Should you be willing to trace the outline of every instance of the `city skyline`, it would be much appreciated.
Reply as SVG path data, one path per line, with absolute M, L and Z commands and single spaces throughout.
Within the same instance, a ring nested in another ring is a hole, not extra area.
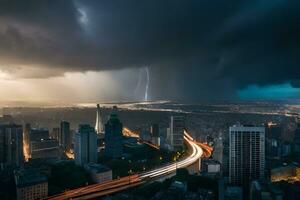
M 230 0 L 209 1 L 205 0 L 144 0 L 0 0 L 0 200 L 30 200 L 37 199 L 51 200 L 84 199 L 219 200 L 298 200 L 300 193 L 300 59 L 298 54 L 300 45 L 300 0 Z

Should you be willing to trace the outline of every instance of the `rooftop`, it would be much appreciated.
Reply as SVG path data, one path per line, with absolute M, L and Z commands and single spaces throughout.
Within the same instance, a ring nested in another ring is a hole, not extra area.
M 202 162 L 206 164 L 210 164 L 213 165 L 211 164 L 216 165 L 220 165 L 220 162 L 216 160 L 212 159 L 202 159 L 201 163 Z
M 17 187 L 25 187 L 38 184 L 41 183 L 47 182 L 47 177 L 43 175 L 41 175 L 39 171 L 35 169 L 31 168 L 29 169 L 23 169 L 17 170 L 14 172 L 15 178 L 15 182 Z
M 89 163 L 85 165 L 85 168 L 86 170 L 98 173 L 106 172 L 111 170 L 111 169 L 104 165 L 100 164 L 93 163 Z

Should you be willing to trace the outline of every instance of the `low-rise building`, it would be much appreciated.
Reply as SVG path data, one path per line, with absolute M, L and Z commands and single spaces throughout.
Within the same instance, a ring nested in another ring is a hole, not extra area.
M 94 182 L 99 183 L 103 183 L 112 180 L 112 170 L 106 166 L 99 164 L 93 163 L 89 163 L 84 166 L 84 167 L 90 174 Z
M 16 185 L 17 199 L 20 200 L 28 200 L 41 199 L 47 197 L 48 193 L 48 184 L 47 177 L 42 175 L 35 169 L 21 169 L 14 172 L 15 183 Z
M 284 194 L 282 190 L 280 190 L 280 188 L 274 185 L 269 182 L 267 182 L 253 181 L 250 188 L 250 200 L 283 200 Z
M 290 178 L 295 177 L 299 177 L 300 173 L 300 167 L 296 165 L 292 164 L 284 166 L 283 166 L 275 168 L 274 167 L 271 171 L 271 180 L 272 182 L 276 182 L 284 180 L 288 180 Z
M 201 172 L 208 173 L 220 173 L 221 171 L 221 164 L 217 161 L 213 159 L 202 159 L 201 162 Z
M 231 186 L 227 187 L 227 188 L 225 192 L 225 199 L 232 200 L 243 200 L 243 191 L 242 187 L 234 186 Z

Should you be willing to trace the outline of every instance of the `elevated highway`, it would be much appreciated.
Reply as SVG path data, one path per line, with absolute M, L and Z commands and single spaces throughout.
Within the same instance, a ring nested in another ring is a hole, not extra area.
M 184 135 L 184 140 L 189 150 L 190 154 L 186 157 L 184 159 L 180 160 L 175 163 L 171 163 L 149 171 L 142 173 L 124 177 L 110 181 L 100 184 L 95 184 L 67 191 L 61 194 L 51 196 L 45 199 L 57 200 L 70 199 L 91 199 L 116 193 L 130 188 L 135 187 L 144 183 L 150 181 L 166 176 L 170 175 L 170 174 L 175 172 L 177 168 L 185 168 L 199 161 L 202 156 L 204 156 L 204 152 L 200 144 L 202 144 L 195 141 L 185 130 Z M 204 150 L 209 152 L 209 149 Z

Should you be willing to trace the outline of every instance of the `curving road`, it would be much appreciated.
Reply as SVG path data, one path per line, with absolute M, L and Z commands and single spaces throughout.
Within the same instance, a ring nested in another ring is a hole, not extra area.
M 168 175 L 173 172 L 178 168 L 184 168 L 189 166 L 193 164 L 199 160 L 203 155 L 203 151 L 201 147 L 197 143 L 186 131 L 184 134 L 184 139 L 190 151 L 191 152 L 189 156 L 183 159 L 176 162 L 144 173 L 132 175 L 100 184 L 95 184 L 64 192 L 64 193 L 46 198 L 47 199 L 57 200 L 70 199 L 90 199 L 103 196 L 108 195 L 128 189 L 136 186 L 146 182 L 150 180 Z

